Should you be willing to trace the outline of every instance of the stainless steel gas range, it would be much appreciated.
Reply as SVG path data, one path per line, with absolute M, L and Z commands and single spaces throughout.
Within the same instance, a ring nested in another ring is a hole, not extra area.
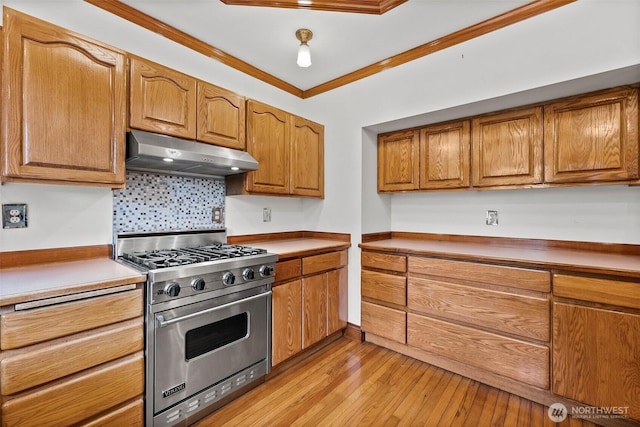
M 194 231 L 139 233 L 122 233 L 117 236 L 115 248 L 117 260 L 146 273 L 145 357 L 146 369 L 145 413 L 147 426 L 187 426 L 209 414 L 232 399 L 261 383 L 271 367 L 271 286 L 273 282 L 277 255 L 258 248 L 226 244 L 226 230 L 200 230 Z

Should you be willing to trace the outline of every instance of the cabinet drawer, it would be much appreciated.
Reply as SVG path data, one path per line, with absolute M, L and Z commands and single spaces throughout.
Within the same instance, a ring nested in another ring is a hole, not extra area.
M 301 259 L 293 259 L 287 261 L 277 262 L 275 268 L 275 282 L 282 282 L 287 280 L 300 278 L 301 274 Z
M 103 416 L 85 424 L 80 424 L 84 427 L 111 427 L 134 426 L 140 426 L 144 425 L 144 405 L 142 399 L 138 399 L 120 408 L 114 410 Z
M 0 347 L 4 350 L 20 347 L 88 330 L 141 316 L 143 312 L 142 289 L 103 296 L 46 307 L 22 311 L 13 312 L 2 315 L 0 319 Z
M 407 344 L 462 363 L 538 387 L 549 389 L 549 347 L 533 344 L 504 336 L 410 313 L 407 316 Z
M 423 278 L 411 277 L 408 281 L 408 305 L 410 309 L 496 330 L 542 341 L 549 341 L 550 329 L 549 321 L 550 317 L 550 304 L 547 298 L 537 298 L 509 293 L 472 287 Z
M 88 372 L 31 393 L 24 394 L 17 398 L 5 401 L 2 406 L 3 421 L 7 426 L 36 427 L 51 425 L 71 425 L 107 410 L 122 403 L 140 396 L 143 392 L 143 373 L 144 365 L 142 353 L 138 353 L 125 359 L 92 370 Z
M 141 318 L 87 333 L 74 336 L 56 342 L 39 345 L 24 349 L 5 352 L 0 363 L 0 390 L 2 395 L 9 395 L 93 367 L 142 350 L 143 346 L 143 324 Z
M 585 277 L 558 274 L 554 274 L 553 279 L 553 293 L 558 296 L 626 307 L 640 309 L 640 283 L 626 282 L 614 280 L 589 278 Z
M 405 256 L 368 252 L 363 251 L 361 254 L 361 263 L 362 267 L 369 267 L 379 269 L 405 273 L 407 270 L 407 262 Z
M 302 270 L 303 276 L 341 267 L 347 264 L 347 250 L 336 252 L 334 252 L 318 255 L 306 257 L 302 259 Z
M 542 292 L 550 292 L 551 287 L 550 280 L 550 273 L 546 271 L 479 263 L 419 257 L 408 257 L 408 272 L 415 274 L 430 275 L 477 282 Z
M 369 303 L 363 301 L 361 304 L 361 327 L 362 331 L 367 332 L 405 344 L 406 342 L 406 312 Z
M 406 306 L 406 277 L 377 272 L 366 270 L 362 270 L 361 275 L 361 290 L 362 296 L 384 301 L 395 304 Z

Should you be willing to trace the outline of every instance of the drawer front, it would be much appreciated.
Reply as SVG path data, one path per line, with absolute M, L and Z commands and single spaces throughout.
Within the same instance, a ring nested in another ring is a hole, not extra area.
M 362 267 L 367 267 L 398 272 L 403 273 L 407 271 L 407 260 L 405 256 L 362 251 L 361 256 L 361 263 Z
M 142 289 L 130 291 L 61 304 L 42 308 L 12 312 L 1 316 L 0 323 L 0 347 L 4 350 L 20 347 L 88 330 L 137 317 L 142 316 L 143 312 L 143 300 Z
M 278 262 L 277 261 L 275 269 L 275 282 L 283 282 L 288 280 L 300 278 L 302 269 L 301 264 L 301 259 L 294 259 L 286 261 Z
M 569 275 L 555 274 L 553 277 L 553 293 L 558 296 L 600 303 L 609 304 L 638 309 L 640 309 L 640 283 L 626 282 L 614 280 L 600 279 Z
M 406 312 L 393 309 L 362 301 L 361 306 L 361 327 L 362 331 L 367 332 L 392 340 L 405 344 L 406 342 Z
M 82 424 L 82 427 L 111 427 L 134 426 L 144 426 L 144 405 L 142 399 L 138 399 L 120 408 L 114 410 L 105 415 L 90 422 Z
M 534 344 L 463 326 L 410 313 L 407 316 L 407 344 L 438 355 L 478 368 L 522 382 L 545 389 L 549 389 L 549 347 Z
M 417 257 L 408 257 L 409 272 L 415 274 L 430 275 L 477 282 L 542 292 L 550 292 L 551 288 L 550 272 L 546 271 L 469 262 Z
M 142 350 L 143 346 L 143 323 L 141 318 L 103 328 L 102 330 L 78 335 L 52 344 L 47 343 L 33 348 L 17 350 L 6 352 L 0 363 L 0 389 L 2 395 L 9 395 L 99 365 Z
M 144 363 L 142 353 L 127 358 L 90 371 L 82 375 L 75 376 L 65 381 L 58 382 L 53 386 L 6 401 L 2 404 L 3 423 L 10 426 L 35 427 L 59 425 L 72 425 L 137 397 L 143 393 L 143 377 Z
M 345 249 L 344 251 L 334 252 L 318 255 L 306 257 L 302 259 L 302 269 L 303 275 L 308 275 L 341 267 L 347 265 L 347 252 Z
M 549 341 L 550 331 L 550 301 L 545 298 L 537 298 L 461 285 L 423 278 L 411 277 L 408 281 L 408 305 L 410 309 L 496 330 L 542 341 Z
M 406 278 L 403 276 L 399 276 L 366 270 L 362 270 L 361 275 L 361 292 L 363 297 L 367 297 L 399 305 L 406 305 Z

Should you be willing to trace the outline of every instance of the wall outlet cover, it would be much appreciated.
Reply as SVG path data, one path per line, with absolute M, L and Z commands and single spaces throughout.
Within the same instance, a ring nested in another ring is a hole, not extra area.
M 3 229 L 22 228 L 27 228 L 27 204 L 3 204 L 2 209 Z
M 498 224 L 498 211 L 492 210 L 488 210 L 486 213 L 486 225 L 497 226 Z

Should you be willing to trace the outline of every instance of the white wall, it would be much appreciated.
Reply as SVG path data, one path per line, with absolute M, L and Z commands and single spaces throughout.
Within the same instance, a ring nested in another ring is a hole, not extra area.
M 444 110 L 634 65 L 640 64 L 640 2 L 633 0 L 582 0 L 443 51 L 306 100 L 301 100 L 137 27 L 79 0 L 50 2 L 44 1 L 6 0 L 1 3 L 246 95 L 325 124 L 326 197 L 324 201 L 242 196 L 228 198 L 226 216 L 231 235 L 302 229 L 351 233 L 354 246 L 350 252 L 349 284 L 349 322 L 360 323 L 359 254 L 357 247 L 362 232 L 402 230 L 602 241 L 620 241 L 640 244 L 639 189 L 607 186 L 603 187 L 394 195 L 378 195 L 375 191 L 375 126 L 389 122 L 421 115 L 428 120 Z M 62 190 L 64 197 L 76 196 L 87 203 L 82 206 L 52 203 L 45 207 L 37 203 L 50 191 L 48 186 L 39 186 L 33 191 L 12 190 L 10 184 L 0 187 L 3 202 L 28 202 L 32 219 L 29 229 L 20 231 L 0 230 L 4 251 L 29 248 L 110 243 L 110 215 L 105 215 L 104 191 L 73 187 Z M 73 232 L 43 243 L 42 230 L 56 230 L 60 218 L 73 213 L 78 224 L 92 224 L 96 233 Z M 482 225 L 485 209 L 500 210 L 500 226 L 492 228 Z M 262 207 L 272 207 L 273 223 L 262 223 Z

